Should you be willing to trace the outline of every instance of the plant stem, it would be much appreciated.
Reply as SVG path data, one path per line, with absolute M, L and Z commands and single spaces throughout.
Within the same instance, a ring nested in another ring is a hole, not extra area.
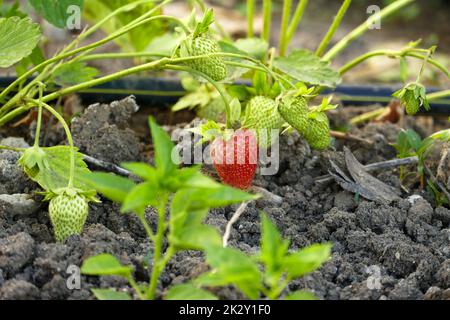
M 149 237 L 150 241 L 155 241 L 155 237 L 152 230 L 151 229 L 147 221 L 145 216 L 145 212 L 142 214 L 137 214 L 138 217 L 146 232 L 148 237 Z
M 231 117 L 231 107 L 228 100 L 227 94 L 219 84 L 208 76 L 200 72 L 188 67 L 175 65 L 166 65 L 166 68 L 169 69 L 180 71 L 184 71 L 198 76 L 203 78 L 209 82 L 209 83 L 215 87 L 215 88 L 219 93 L 223 101 L 224 101 L 226 114 L 226 128 L 232 128 Z
M 436 100 L 444 98 L 450 97 L 450 90 L 443 90 L 445 91 L 440 91 L 431 93 L 427 95 L 427 100 L 429 101 Z
M 280 29 L 279 42 L 279 52 L 280 56 L 284 56 L 286 54 L 287 48 L 287 31 L 290 18 L 290 16 L 292 5 L 292 0 L 284 0 L 283 5 L 283 9 L 281 25 Z
M 380 11 L 379 14 L 370 16 L 367 20 L 344 37 L 323 56 L 323 61 L 329 61 L 332 59 L 349 45 L 349 44 L 362 35 L 368 30 L 368 25 L 370 25 L 378 19 L 382 19 L 392 14 L 415 0 L 398 0 L 389 5 Z
M 34 146 L 35 148 L 39 147 L 40 134 L 41 130 L 42 116 L 42 103 L 41 105 L 43 94 L 43 88 L 41 84 L 39 87 L 39 96 L 38 115 L 36 129 L 35 133 L 35 137 Z
M 69 177 L 68 188 L 72 188 L 73 186 L 74 177 L 75 171 L 75 149 L 72 136 L 69 127 L 63 117 L 53 108 L 47 104 L 42 101 L 40 102 L 33 99 L 28 99 L 29 101 L 30 102 L 38 106 L 41 105 L 55 117 L 61 124 L 62 125 L 67 137 L 68 142 L 70 147 L 70 166 Z
M 167 197 L 164 193 L 161 197 L 159 205 L 157 209 L 158 215 L 158 223 L 157 232 L 155 237 L 154 246 L 153 263 L 151 277 L 148 289 L 147 296 L 149 300 L 153 300 L 155 298 L 158 280 L 161 272 L 160 263 L 162 253 L 164 230 L 165 232 L 165 218 L 167 201 Z
M 286 41 L 285 45 L 287 49 L 294 36 L 298 26 L 301 21 L 304 12 L 308 3 L 308 0 L 300 0 L 293 15 L 293 17 L 290 23 L 287 32 Z
M 128 278 L 127 279 L 131 286 L 135 291 L 141 300 L 146 300 L 147 297 L 145 295 L 141 290 L 136 282 L 132 276 L 131 276 Z
M 341 75 L 345 74 L 347 72 L 363 62 L 371 58 L 379 56 L 384 56 L 393 58 L 397 57 L 406 56 L 422 60 L 424 60 L 425 56 L 412 52 L 397 51 L 387 50 L 376 50 L 364 54 L 354 59 L 343 66 L 339 71 Z M 450 78 L 450 71 L 443 65 L 437 61 L 432 59 L 428 59 L 429 63 L 444 73 L 448 77 Z
M 17 148 L 8 146 L 4 146 L 0 145 L 0 150 L 6 150 L 18 152 L 22 152 L 26 150 L 25 148 Z
M 340 8 L 331 25 L 328 31 L 316 51 L 316 56 L 320 57 L 326 49 L 330 42 L 333 36 L 339 27 L 345 14 L 347 11 L 350 5 L 352 0 L 345 0 Z
M 247 25 L 248 23 L 247 32 L 247 37 L 250 38 L 254 37 L 254 20 L 255 4 L 255 0 L 247 0 Z
M 111 41 L 120 36 L 140 26 L 155 20 L 160 19 L 172 20 L 178 23 L 188 32 L 189 31 L 182 21 L 174 17 L 170 16 L 158 15 L 143 20 L 131 26 L 122 28 L 117 31 L 109 36 L 102 39 L 98 41 L 83 47 L 55 56 L 51 59 L 47 60 L 31 69 L 27 72 L 17 79 L 10 85 L 0 94 L 0 100 L 6 97 L 7 94 L 18 84 L 25 80 L 30 76 L 42 69 L 44 67 L 67 58 L 88 50 L 96 48 L 106 43 Z M 1 110 L 7 106 L 5 104 L 0 110 Z
M 262 39 L 266 41 L 268 43 L 270 43 L 270 33 L 272 9 L 272 0 L 263 0 L 263 28 Z
M 122 59 L 143 58 L 147 57 L 149 58 L 154 57 L 158 57 L 162 58 L 164 57 L 168 57 L 168 55 L 162 53 L 142 52 L 122 52 L 120 53 L 103 53 L 97 54 L 87 55 L 78 60 L 83 62 L 88 61 L 96 60 L 113 59 Z

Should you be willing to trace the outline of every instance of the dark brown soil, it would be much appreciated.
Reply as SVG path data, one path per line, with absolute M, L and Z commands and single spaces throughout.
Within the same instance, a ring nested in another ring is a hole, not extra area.
M 281 206 L 263 198 L 251 204 L 232 230 L 230 244 L 246 252 L 259 251 L 259 211 L 264 211 L 277 225 L 285 237 L 290 238 L 292 250 L 319 242 L 333 242 L 332 258 L 319 270 L 291 284 L 288 290 L 309 289 L 322 299 L 450 299 L 450 209 L 443 207 L 436 207 L 428 195 L 417 190 L 412 194 L 402 194 L 402 200 L 383 205 L 356 197 L 333 183 L 322 185 L 315 183 L 315 178 L 327 173 L 330 157 L 337 158 L 342 154 L 343 141 L 335 143 L 335 150 L 320 153 L 311 150 L 302 137 L 295 133 L 281 138 L 280 149 L 280 171 L 274 176 L 258 176 L 254 183 L 284 198 Z M 101 204 L 92 204 L 87 224 L 82 236 L 74 236 L 61 243 L 54 243 L 46 205 L 38 207 L 25 206 L 22 211 L 5 203 L 4 194 L 24 194 L 37 187 L 28 181 L 15 164 L 18 154 L 10 151 L 0 151 L 0 299 L 93 299 L 89 289 L 114 287 L 132 291 L 124 280 L 114 277 L 82 277 L 80 290 L 67 290 L 66 282 L 69 276 L 66 271 L 69 265 L 80 266 L 83 260 L 90 256 L 105 252 L 113 254 L 124 263 L 133 264 L 136 278 L 141 282 L 148 281 L 148 258 L 152 250 L 138 221 L 133 215 L 120 215 L 118 206 L 106 200 Z M 143 159 L 143 145 L 126 123 L 135 109 L 132 101 L 129 99 L 121 103 L 87 109 L 86 114 L 72 123 L 74 135 L 80 149 L 103 160 L 117 162 Z M 371 124 L 353 131 L 357 136 L 375 141 L 373 147 L 365 147 L 356 142 L 345 143 L 363 164 L 395 158 L 395 151 L 390 145 L 395 139 L 399 129 L 394 124 Z M 161 277 L 160 293 L 171 285 L 187 281 L 206 269 L 200 252 L 189 251 L 176 254 Z M 236 206 L 210 211 L 206 223 L 216 226 L 222 233 Z M 381 171 L 373 174 L 389 185 L 399 188 L 398 171 Z M 226 288 L 216 292 L 222 299 L 239 299 L 243 296 L 233 288 Z M 152 228 L 157 224 L 153 210 L 148 208 L 148 218 Z M 9 144 L 25 144 L 21 139 L 9 139 Z

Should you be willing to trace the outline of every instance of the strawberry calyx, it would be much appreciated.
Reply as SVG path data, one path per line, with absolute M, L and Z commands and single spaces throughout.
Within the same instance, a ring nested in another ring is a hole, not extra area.
M 44 201 L 49 201 L 52 199 L 62 195 L 65 196 L 71 197 L 80 196 L 82 197 L 88 202 L 100 203 L 100 200 L 96 197 L 96 193 L 95 190 L 90 190 L 88 191 L 77 188 L 71 187 L 63 187 L 65 188 L 61 188 L 44 192 L 39 194 L 45 195 L 44 196 Z

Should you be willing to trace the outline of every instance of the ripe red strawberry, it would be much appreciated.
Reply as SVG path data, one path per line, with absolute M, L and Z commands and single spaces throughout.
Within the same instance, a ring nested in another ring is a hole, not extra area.
M 210 152 L 214 166 L 223 183 L 241 189 L 248 189 L 252 184 L 257 166 L 258 150 L 257 138 L 253 130 L 239 129 L 228 139 L 225 140 L 221 137 L 215 139 L 211 145 Z

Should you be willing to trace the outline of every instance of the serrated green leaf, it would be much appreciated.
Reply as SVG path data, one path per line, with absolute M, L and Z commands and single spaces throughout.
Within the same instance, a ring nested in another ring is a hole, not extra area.
M 40 149 L 46 153 L 46 166 L 37 171 L 35 168 L 24 167 L 24 170 L 31 179 L 36 182 L 45 190 L 49 191 L 67 187 L 69 180 L 68 172 L 70 171 L 70 146 L 54 146 L 56 147 L 42 148 Z M 86 191 L 92 190 L 91 186 L 85 181 L 85 176 L 90 173 L 91 173 L 83 159 L 84 157 L 82 154 L 76 151 L 75 156 L 75 164 L 74 187 Z
M 0 68 L 5 68 L 9 67 L 15 63 L 30 55 L 38 43 L 41 37 L 41 33 L 39 25 L 32 22 L 32 20 L 28 18 L 11 17 L 9 18 L 0 18 Z
M 164 300 L 219 300 L 216 296 L 211 293 L 207 291 L 197 287 L 191 284 L 179 284 L 181 285 L 176 285 L 170 288 Z
M 289 276 L 289 277 L 293 279 L 314 271 L 319 268 L 322 264 L 328 260 L 330 256 L 332 245 L 330 244 L 314 244 L 310 246 L 303 249 L 298 252 L 290 254 L 284 258 L 284 267 Z
M 87 64 L 83 62 L 74 62 L 62 64 L 56 68 L 52 75 L 52 81 L 61 86 L 69 86 L 79 84 L 93 80 L 98 73 L 98 70 L 95 68 L 87 66 Z
M 278 230 L 275 226 L 268 218 L 264 213 L 262 219 L 261 251 L 260 258 L 265 266 L 266 273 L 272 286 L 276 284 L 271 282 L 276 280 L 277 282 L 283 271 L 282 268 L 284 262 L 284 258 L 287 253 L 289 246 L 289 241 L 282 239 L 281 235 Z
M 125 199 L 127 195 L 135 186 L 134 182 L 126 178 L 115 175 L 111 173 L 93 172 L 95 173 L 88 173 L 81 178 L 87 183 L 94 188 L 100 193 L 109 199 L 116 202 L 122 203 Z
M 236 48 L 237 48 L 243 52 L 247 53 L 247 54 L 256 59 L 259 60 L 263 59 L 266 55 L 268 51 L 268 44 L 265 40 L 258 38 L 247 38 L 243 39 L 238 39 L 235 43 Z
M 212 271 L 201 276 L 195 280 L 195 283 L 207 286 L 221 286 L 233 284 L 251 299 L 255 299 L 259 298 L 259 294 L 262 284 L 262 279 L 261 274 L 257 265 L 251 258 L 239 250 L 231 248 L 225 248 L 221 246 L 209 245 L 206 250 L 206 261 L 213 269 Z
M 133 52 L 139 52 L 145 50 L 155 37 L 162 35 L 167 28 L 167 21 L 157 20 L 147 23 L 142 26 L 129 31 L 128 33 L 114 40 L 124 51 Z M 117 9 L 130 4 L 139 0 L 85 0 L 84 3 L 83 17 L 92 23 L 98 22 Z M 105 33 L 110 34 L 132 22 L 155 7 L 156 2 L 148 2 L 148 3 L 132 6 L 126 11 L 109 20 L 100 27 Z M 154 15 L 161 14 L 161 10 L 157 10 Z
M 61 29 L 65 28 L 67 26 L 67 22 L 70 18 L 73 13 L 69 10 L 71 6 L 76 6 L 80 9 L 80 13 L 82 12 L 83 4 L 83 0 L 29 0 L 30 4 L 33 6 L 37 13 L 50 23 L 55 26 Z
M 172 171 L 176 169 L 177 167 L 172 160 L 172 152 L 174 145 L 171 140 L 168 134 L 159 126 L 156 123 L 151 116 L 149 119 L 149 124 L 150 128 L 155 151 L 154 159 L 155 159 L 156 168 L 161 175 L 161 177 L 165 177 L 170 175 Z
M 147 206 L 153 206 L 157 204 L 157 197 L 159 189 L 155 183 L 149 181 L 140 184 L 134 187 L 127 195 L 124 200 L 121 210 L 122 213 L 134 211 L 140 213 L 144 211 Z
M 90 289 L 98 300 L 119 300 L 117 301 L 124 300 L 131 300 L 131 298 L 128 293 L 124 292 L 119 292 L 113 289 Z
M 215 245 L 220 246 L 222 243 L 221 238 L 218 232 L 214 227 L 206 225 L 198 225 L 190 227 L 184 227 L 178 232 L 170 237 L 170 241 L 177 249 L 182 250 L 200 250 L 204 249 L 206 244 L 211 245 Z
M 130 277 L 133 270 L 132 266 L 125 266 L 121 264 L 119 260 L 110 254 L 101 254 L 96 256 L 90 257 L 83 262 L 81 269 L 81 274 L 102 276 L 108 275 L 111 276 L 121 276 L 126 278 Z
M 130 171 L 135 175 L 147 181 L 155 181 L 156 183 L 157 177 L 157 170 L 153 167 L 146 163 L 142 163 L 134 162 L 132 163 L 122 163 L 121 166 L 125 169 L 129 170 Z
M 341 80 L 339 73 L 331 68 L 327 62 L 321 60 L 313 53 L 307 50 L 294 50 L 289 56 L 283 57 L 278 57 L 274 59 L 274 66 L 294 79 L 298 81 L 307 83 L 313 85 L 320 85 L 330 87 L 335 87 Z
M 233 42 L 223 40 L 218 41 L 220 52 L 237 54 L 247 56 L 247 53 L 237 48 Z M 249 71 L 249 68 L 231 66 L 227 66 L 228 71 L 227 72 L 227 76 L 226 80 L 230 81 L 237 79 Z M 245 65 L 250 65 L 253 63 L 245 59 L 225 57 L 224 60 L 238 62 Z
M 317 300 L 317 298 L 313 293 L 304 291 L 298 291 L 291 293 L 284 297 L 284 300 Z

